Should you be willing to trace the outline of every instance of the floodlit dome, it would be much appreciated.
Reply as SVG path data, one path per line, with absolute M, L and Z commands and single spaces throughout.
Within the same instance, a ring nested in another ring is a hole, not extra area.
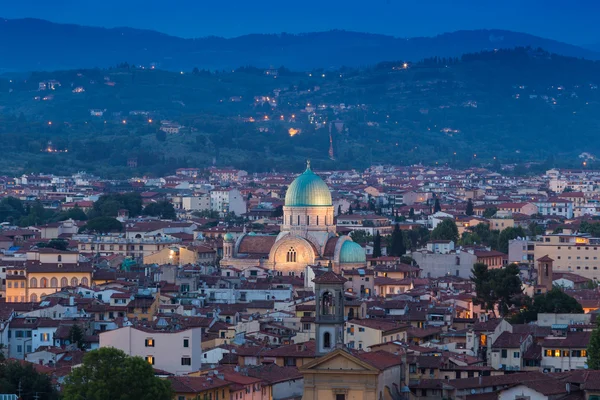
M 346 240 L 342 245 L 340 252 L 340 263 L 366 263 L 366 256 L 365 251 L 359 244 L 354 242 L 350 240 Z
M 227 232 L 223 237 L 223 240 L 226 241 L 233 241 L 234 239 L 233 235 L 231 233 Z
M 286 193 L 285 200 L 285 206 L 301 207 L 322 206 L 332 206 L 332 200 L 330 191 L 326 183 L 310 169 L 310 163 L 307 163 L 307 167 L 305 171 L 294 180 L 289 187 Z

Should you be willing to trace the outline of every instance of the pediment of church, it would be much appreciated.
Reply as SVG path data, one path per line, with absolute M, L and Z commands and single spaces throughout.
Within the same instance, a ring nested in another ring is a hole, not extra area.
M 301 367 L 302 372 L 329 371 L 375 372 L 378 374 L 379 370 L 344 350 L 339 349 L 331 352 L 322 357 L 318 358 Z

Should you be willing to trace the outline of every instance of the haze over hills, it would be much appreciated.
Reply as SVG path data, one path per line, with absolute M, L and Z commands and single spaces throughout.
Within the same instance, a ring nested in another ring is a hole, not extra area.
M 195 67 L 203 69 L 228 69 L 249 65 L 263 68 L 284 66 L 296 70 L 320 68 L 358 67 L 372 65 L 382 61 L 395 60 L 417 61 L 429 57 L 456 57 L 466 53 L 521 46 L 544 49 L 552 53 L 568 56 L 600 60 L 599 52 L 568 44 L 523 33 L 500 30 L 457 31 L 432 37 L 398 38 L 383 35 L 343 31 L 316 32 L 294 35 L 285 33 L 280 35 L 252 34 L 229 39 L 217 37 L 187 39 L 171 36 L 154 31 L 128 28 L 106 28 L 54 23 L 37 19 L 0 19 L 0 50 L 3 56 L 0 62 L 0 71 L 21 71 L 108 67 L 124 62 L 146 65 L 154 63 L 162 69 L 177 70 L 190 70 Z
M 248 67 L 216 72 L 200 71 L 184 73 L 124 65 L 107 69 L 82 69 L 31 73 L 20 79 L 0 77 L 0 149 L 4 156 L 0 161 L 0 173 L 45 172 L 67 173 L 84 170 L 111 177 L 139 174 L 168 174 L 181 167 L 232 165 L 252 172 L 274 170 L 298 171 L 309 157 L 322 168 L 365 168 L 373 163 L 404 164 L 420 163 L 459 166 L 507 163 L 546 162 L 541 168 L 552 165 L 579 166 L 585 151 L 590 169 L 600 153 L 599 129 L 600 97 L 599 82 L 600 62 L 555 55 L 541 50 L 521 48 L 463 55 L 447 61 L 436 57 L 415 63 L 385 62 L 366 69 L 346 69 L 317 74 L 279 69 L 277 79 L 260 68 Z M 162 125 L 178 127 L 176 133 L 161 132 Z M 330 143 L 335 158 L 330 160 Z

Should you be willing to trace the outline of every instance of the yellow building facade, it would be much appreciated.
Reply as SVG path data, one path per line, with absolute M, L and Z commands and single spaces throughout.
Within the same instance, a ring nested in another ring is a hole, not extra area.
M 78 252 L 62 251 L 48 248 L 27 252 L 25 264 L 7 268 L 6 298 L 8 302 L 38 302 L 45 296 L 59 291 L 65 287 L 82 285 L 87 286 L 91 285 L 93 268 L 89 263 L 80 263 Z

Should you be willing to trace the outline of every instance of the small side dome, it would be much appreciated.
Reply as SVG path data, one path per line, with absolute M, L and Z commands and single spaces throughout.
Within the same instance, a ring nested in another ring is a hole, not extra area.
M 228 232 L 223 236 L 223 240 L 228 242 L 233 241 L 234 241 L 234 237 L 233 236 L 231 233 Z
M 350 240 L 346 240 L 342 245 L 340 252 L 340 263 L 366 263 L 366 257 L 365 250 L 358 244 Z

